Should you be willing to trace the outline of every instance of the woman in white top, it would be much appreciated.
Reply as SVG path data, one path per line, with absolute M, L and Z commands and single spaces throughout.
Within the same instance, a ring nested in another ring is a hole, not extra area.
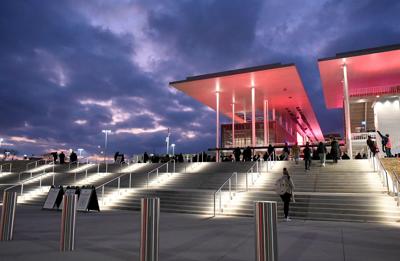
M 275 185 L 276 189 L 276 191 L 280 196 L 284 203 L 284 211 L 285 221 L 290 221 L 292 220 L 288 217 L 289 209 L 289 205 L 293 195 L 294 191 L 294 184 L 286 168 L 283 168 L 283 175 L 277 180 Z

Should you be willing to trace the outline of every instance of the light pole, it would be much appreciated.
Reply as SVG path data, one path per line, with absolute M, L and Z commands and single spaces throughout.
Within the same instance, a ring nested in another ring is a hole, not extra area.
M 2 144 L 2 142 L 5 140 L 2 138 L 0 138 L 0 148 Z
M 79 153 L 79 157 L 83 156 L 82 155 L 82 153 L 83 149 L 81 148 L 79 148 L 77 149 Z
M 175 144 L 171 144 L 172 150 L 172 155 L 175 156 L 175 147 L 176 145 Z
M 109 133 L 110 135 L 111 131 L 112 130 L 102 130 L 102 133 L 106 134 L 105 135 L 105 141 L 104 156 L 104 160 L 106 168 L 105 169 L 106 174 L 108 170 L 108 164 L 106 160 L 107 154 L 107 138 Z

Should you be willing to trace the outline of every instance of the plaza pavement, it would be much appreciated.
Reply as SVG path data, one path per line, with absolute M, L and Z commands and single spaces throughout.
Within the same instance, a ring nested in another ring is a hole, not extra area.
M 17 206 L 14 240 L 9 242 L 0 242 L 0 261 L 39 260 L 94 260 L 98 261 L 105 260 L 109 261 L 120 260 L 139 260 L 139 247 L 140 213 L 129 211 L 112 211 L 96 213 L 81 213 L 77 214 L 76 251 L 62 253 L 58 251 L 61 212 L 55 211 L 45 211 L 33 206 Z M 291 222 L 278 222 L 279 261 L 351 261 L 360 260 L 364 261 L 375 260 L 396 261 L 400 260 L 400 224 L 350 223 L 295 220 Z M 254 218 L 241 218 L 223 217 L 211 218 L 207 216 L 165 213 L 160 214 L 160 246 L 159 261 L 166 261 L 222 260 L 231 261 L 240 261 L 254 260 Z

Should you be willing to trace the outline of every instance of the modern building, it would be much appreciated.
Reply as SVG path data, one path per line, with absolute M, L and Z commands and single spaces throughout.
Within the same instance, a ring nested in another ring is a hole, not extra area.
M 295 64 L 272 64 L 260 66 L 189 77 L 184 80 L 172 82 L 169 84 L 216 111 L 216 150 L 227 148 L 249 146 L 255 148 L 262 148 L 271 143 L 298 142 L 302 144 L 307 141 L 316 142 L 324 139 L 318 122 Z M 220 113 L 231 119 L 230 124 L 220 124 Z
M 368 135 L 375 136 L 375 131 L 380 130 L 384 135 L 389 134 L 392 144 L 392 153 L 400 153 L 400 112 L 399 101 L 400 95 L 400 45 L 392 45 L 381 47 L 361 50 L 343 53 L 338 53 L 335 57 L 325 58 L 318 61 L 323 90 L 325 98 L 325 102 L 328 109 L 335 109 L 344 108 L 345 138 L 348 150 L 350 154 L 354 155 L 359 152 L 365 152 L 365 141 Z M 377 134 L 378 144 L 380 139 Z

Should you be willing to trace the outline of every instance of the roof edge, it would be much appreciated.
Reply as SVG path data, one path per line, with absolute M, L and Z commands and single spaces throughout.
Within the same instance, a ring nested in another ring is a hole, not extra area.
M 352 51 L 337 53 L 336 56 L 332 57 L 322 58 L 318 59 L 318 62 L 323 61 L 333 60 L 343 58 L 358 56 L 366 55 L 375 53 L 388 52 L 386 51 L 400 50 L 400 44 L 392 44 L 394 45 L 389 45 L 377 47 L 362 49 Z
M 265 70 L 275 69 L 293 66 L 296 64 L 292 63 L 288 64 L 276 63 L 272 63 L 274 64 L 270 64 L 257 66 L 243 68 L 212 73 L 186 77 L 186 79 L 185 80 L 181 80 L 170 82 L 169 85 L 199 80 L 228 76 L 239 74 L 247 73 Z

